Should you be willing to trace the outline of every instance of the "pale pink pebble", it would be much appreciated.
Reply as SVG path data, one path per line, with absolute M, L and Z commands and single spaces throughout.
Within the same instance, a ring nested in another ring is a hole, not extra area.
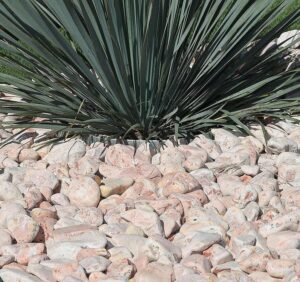
M 19 162 L 23 162 L 25 160 L 32 160 L 37 161 L 39 158 L 39 154 L 33 149 L 22 149 L 19 155 Z
M 100 160 L 95 159 L 89 156 L 84 156 L 75 163 L 74 167 L 70 170 L 70 175 L 74 170 L 74 173 L 82 175 L 93 175 L 98 171 Z
M 4 266 L 13 262 L 14 262 L 15 259 L 14 256 L 8 255 L 4 256 L 0 256 L 0 268 L 4 268 L 2 267 Z
M 122 169 L 119 169 L 121 168 L 115 166 L 109 165 L 103 162 L 102 161 L 99 165 L 99 170 L 100 174 L 104 176 L 105 177 L 111 178 L 115 178 L 120 177 L 120 176 Z
M 206 151 L 204 149 L 197 147 L 189 145 L 180 145 L 178 148 L 184 155 L 186 159 L 193 158 L 202 159 L 200 160 L 204 163 L 207 161 L 208 155 Z
M 88 177 L 80 177 L 79 179 L 75 179 L 71 180 L 70 187 L 69 185 L 70 192 L 68 196 L 71 204 L 76 206 L 79 207 L 95 207 L 99 204 L 100 198 L 100 189 L 98 185 L 92 178 Z
M 8 157 L 8 158 L 13 160 L 16 161 L 18 160 L 18 157 L 21 151 L 23 146 L 20 144 L 14 143 L 10 143 L 4 146 L 0 149 L 0 154 L 2 154 Z
M 107 275 L 101 272 L 92 272 L 89 276 L 89 282 L 99 282 L 104 280 L 107 279 Z
M 93 226 L 100 226 L 103 222 L 103 215 L 101 211 L 101 209 L 94 207 L 81 207 L 74 217 L 74 219 L 79 221 L 85 224 L 89 224 Z
M 37 189 L 31 189 L 31 190 L 24 193 L 24 197 L 27 207 L 27 209 L 31 209 L 38 206 L 43 200 L 43 196 L 39 190 Z
M 53 270 L 53 274 L 54 278 L 58 281 L 62 281 L 65 277 L 70 276 L 81 279 L 83 281 L 88 281 L 84 270 L 78 263 L 74 261 L 69 261 L 71 262 L 66 262 L 62 264 L 54 266 L 52 272 Z
M 210 262 L 205 256 L 198 254 L 193 254 L 188 257 L 182 259 L 181 264 L 182 264 L 187 267 L 191 268 L 197 273 L 207 273 L 211 271 L 212 266 Z
M 199 200 L 202 205 L 206 205 L 204 204 L 208 203 L 208 199 L 206 195 L 203 190 L 197 190 L 187 193 L 187 195 L 190 195 L 194 197 Z
M 52 269 L 48 267 L 35 263 L 36 264 L 31 264 L 27 266 L 26 271 L 34 275 L 43 281 L 52 282 L 56 282 L 55 278 L 53 276 Z
M 129 178 L 105 178 L 107 179 L 103 179 L 102 182 L 103 183 L 100 187 L 101 192 L 101 196 L 106 198 L 114 194 L 122 195 L 133 183 L 134 182 L 133 179 Z
M 48 202 L 46 201 L 44 201 L 40 203 L 39 208 L 46 209 L 54 210 L 53 209 L 54 207 Z
M 153 181 L 159 181 L 161 177 L 161 174 L 158 168 L 154 165 L 146 163 L 142 163 L 134 167 L 130 167 L 122 169 L 118 177 L 127 178 L 131 178 L 135 180 L 140 179 L 150 179 Z
M 55 205 L 67 206 L 71 204 L 70 203 L 69 198 L 65 195 L 61 193 L 57 193 L 52 195 L 50 201 L 51 199 L 51 202 Z
M 161 219 L 163 223 L 164 233 L 167 238 L 172 234 L 179 230 L 179 229 L 181 225 L 181 215 L 179 212 L 172 208 L 169 208 L 166 212 L 161 215 L 160 218 Z
M 61 180 L 66 177 L 70 177 L 69 172 L 69 168 L 67 164 L 52 164 L 47 167 L 47 170 L 51 171 L 59 180 Z
M 295 260 L 285 259 L 277 259 L 268 261 L 266 266 L 266 270 L 270 276 L 277 278 L 282 278 L 290 272 L 294 271 L 295 269 Z
M 163 236 L 163 227 L 161 222 L 158 216 L 155 212 L 148 211 L 136 209 L 132 209 L 124 212 L 120 215 L 126 220 L 129 221 L 135 225 L 141 228 L 145 233 L 145 234 L 149 236 L 157 234 L 158 235 Z
M 181 203 L 175 207 L 177 208 L 175 209 L 177 210 L 182 214 L 187 214 L 192 206 L 201 206 L 201 204 L 199 200 L 191 195 L 187 194 L 181 194 L 178 193 L 170 195 L 169 199 L 175 199 L 179 201 Z M 181 208 L 177 209 L 179 207 Z
M 250 272 L 249 277 L 255 282 L 278 282 L 283 281 L 278 279 L 277 279 L 270 276 L 267 272 L 262 272 L 256 271 L 251 273 Z
M 20 244 L 16 244 L 8 246 L 3 246 L 1 249 L 1 254 L 4 255 L 10 255 L 15 257 L 15 259 L 18 263 L 26 265 L 31 257 L 33 256 L 42 254 L 44 252 L 45 246 L 43 243 L 24 243 Z
M 115 207 L 124 203 L 124 199 L 119 195 L 112 195 L 105 199 L 102 199 L 97 207 L 100 208 L 103 214 L 106 214 L 107 212 L 108 211 L 114 209 Z
M 191 145 L 197 146 L 203 148 L 207 153 L 210 158 L 215 159 L 222 153 L 222 151 L 220 147 L 216 142 L 211 139 L 207 138 L 206 136 L 201 134 L 202 135 L 198 135 L 190 144 Z
M 149 263 L 150 262 L 148 256 L 146 255 L 141 254 L 141 255 L 137 256 L 139 257 L 134 258 L 133 262 L 136 268 L 137 272 L 139 272 L 145 268 Z
M 11 263 L 10 263 L 6 265 L 4 265 L 2 269 L 11 269 L 22 270 L 26 270 L 26 266 L 24 265 L 18 264 L 20 263 L 13 262 Z
M 138 272 L 137 273 L 134 278 L 136 282 L 172 282 L 174 279 L 174 275 L 172 266 L 158 263 L 156 262 L 150 262 L 145 268 Z
M 107 276 L 121 276 L 126 278 L 127 279 L 131 279 L 135 272 L 135 268 L 133 264 L 127 259 L 124 259 L 117 262 L 113 263 L 110 264 L 107 269 Z
M 51 197 L 53 193 L 53 190 L 51 188 L 43 186 L 42 186 L 39 188 L 41 193 L 48 202 L 50 202 Z
M 150 163 L 150 158 L 145 155 L 139 151 L 135 151 L 134 147 L 120 144 L 116 144 L 116 145 L 111 146 L 107 149 L 105 157 L 105 162 L 110 165 L 114 165 L 121 168 L 125 168 L 132 167 L 138 164 L 145 163 Z
M 56 212 L 52 211 L 48 209 L 39 208 L 35 208 L 30 212 L 30 216 L 37 222 L 40 224 L 46 218 L 52 218 L 57 219 L 57 215 Z
M 101 256 L 89 256 L 91 257 L 87 257 L 79 261 L 79 263 L 85 270 L 88 274 L 94 272 L 101 272 L 106 271 L 109 266 L 111 263 L 109 260 Z
M 122 198 L 125 199 L 140 200 L 138 199 L 149 200 L 155 200 L 158 198 L 155 185 L 151 180 L 145 179 L 139 179 L 122 194 Z
M 273 260 L 269 252 L 265 251 L 263 251 L 259 253 L 255 252 L 251 254 L 243 260 L 239 262 L 240 267 L 244 272 L 249 273 L 256 271 L 266 271 L 266 267 L 268 262 Z
M 129 249 L 126 247 L 120 246 L 122 247 L 113 247 L 109 249 L 109 252 L 107 257 L 109 257 L 109 259 L 111 262 L 115 262 L 119 261 L 123 259 L 127 259 L 132 260 L 133 258 L 133 256 Z
M 228 262 L 233 260 L 233 257 L 231 253 L 226 249 L 222 246 L 218 244 L 214 244 L 209 248 L 207 250 L 203 251 L 203 255 L 207 257 L 208 257 L 212 264 L 214 266 Z
M 170 208 L 174 208 L 177 211 L 182 215 L 183 215 L 183 210 L 182 206 L 180 202 L 177 198 L 172 198 L 172 196 L 169 198 L 160 198 L 156 200 L 147 201 L 150 206 L 155 210 L 155 212 L 161 215 L 162 214 L 168 209 Z
M 177 173 L 172 173 L 165 175 L 160 181 L 159 180 L 158 187 L 162 189 L 162 194 L 166 197 L 172 194 L 173 193 L 179 193 L 183 194 L 197 189 L 200 188 L 200 185 L 196 179 L 191 175 L 185 172 L 179 172 Z
M 48 217 L 44 218 L 43 219 L 40 223 L 39 222 L 40 226 L 39 232 L 37 235 L 35 239 L 36 242 L 45 242 L 50 236 L 51 238 L 54 230 L 54 225 L 56 224 L 57 220 L 53 218 L 46 218 Z
M 79 251 L 76 258 L 79 262 L 80 261 L 84 259 L 89 257 L 100 256 L 108 256 L 108 254 L 105 248 L 98 249 L 96 248 L 84 248 Z
M 0 229 L 0 249 L 2 246 L 11 245 L 12 243 L 12 239 L 8 231 L 4 229 Z
M 39 229 L 39 227 L 38 223 L 28 216 L 23 214 L 18 214 L 8 219 L 7 223 L 7 227 L 8 229 L 11 233 L 18 243 L 25 243 L 32 242 L 38 233 Z
M 57 177 L 50 171 L 46 169 L 27 169 L 25 175 L 24 179 L 25 183 L 31 183 L 38 187 L 42 186 L 41 185 L 41 183 L 43 187 L 47 187 L 53 190 L 58 187 L 59 183 L 59 181 Z
M 28 265 L 31 264 L 38 264 L 42 261 L 47 260 L 49 259 L 47 255 L 45 254 L 37 254 L 39 255 L 34 255 L 30 257 L 28 261 Z

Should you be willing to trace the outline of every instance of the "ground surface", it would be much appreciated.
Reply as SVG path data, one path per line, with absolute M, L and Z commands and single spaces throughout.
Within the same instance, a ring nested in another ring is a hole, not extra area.
M 0 149 L 0 204 L 0 277 L 5 281 L 130 281 L 140 282 L 203 281 L 300 281 L 300 234 L 299 230 L 300 206 L 300 127 L 283 122 L 266 127 L 270 137 L 266 145 L 260 126 L 252 126 L 253 136 L 238 137 L 222 129 L 212 130 L 214 140 L 199 136 L 189 144 L 176 147 L 170 142 L 157 154 L 144 145 L 140 146 L 135 153 L 133 146 L 115 145 L 105 149 L 104 143 L 95 143 L 88 146 L 81 140 L 70 140 L 50 148 L 34 149 L 33 137 L 43 131 L 29 130 L 19 136 L 19 143 L 12 143 Z M 10 137 L 10 132 L 0 130 L 1 140 Z M 10 116 L 1 116 L 5 120 L 12 120 Z

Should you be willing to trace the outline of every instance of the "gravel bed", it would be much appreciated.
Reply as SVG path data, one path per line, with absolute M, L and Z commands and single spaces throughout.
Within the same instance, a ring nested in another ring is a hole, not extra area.
M 0 277 L 5 282 L 57 281 L 70 282 L 126 281 L 139 282 L 258 281 L 300 281 L 300 153 L 300 126 L 285 122 L 267 125 L 266 129 L 270 138 L 266 141 L 261 127 L 256 125 L 251 126 L 252 136 L 238 136 L 222 129 L 212 129 L 213 139 L 200 135 L 187 145 L 174 146 L 170 141 L 158 152 L 152 152 L 145 143 L 136 148 L 131 146 L 118 144 L 107 147 L 99 142 L 88 145 L 80 139 L 72 139 L 58 144 L 37 149 L 34 143 L 34 138 L 45 131 L 29 129 L 18 136 L 19 142 L 10 143 L 0 149 Z M 16 133 L 0 129 L 0 137 L 2 141 Z M 8 120 L 13 117 L 1 117 Z

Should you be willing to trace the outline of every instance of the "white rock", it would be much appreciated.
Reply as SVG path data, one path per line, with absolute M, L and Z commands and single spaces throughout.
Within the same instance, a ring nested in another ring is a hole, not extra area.
M 298 30 L 293 30 L 289 31 L 282 33 L 276 41 L 277 45 L 280 45 L 281 48 L 286 47 L 295 42 L 295 44 L 289 47 L 291 48 L 295 48 L 295 49 L 299 47 L 300 45 L 300 40 L 299 42 L 300 35 L 300 31 Z M 295 41 L 299 40 L 298 41 L 298 42 Z
M 22 214 L 16 214 L 8 219 L 7 223 L 7 227 L 9 231 L 10 231 L 13 238 L 19 243 L 28 243 L 33 241 L 38 233 L 39 229 L 39 226 L 37 222 L 30 217 L 26 215 Z
M 72 165 L 78 160 L 82 157 L 83 157 L 86 151 L 86 145 L 83 141 L 78 139 L 77 140 L 71 139 L 73 140 L 65 141 L 62 143 L 54 145 L 50 152 L 45 156 L 44 160 L 45 160 L 50 164 L 64 163 L 67 164 Z
M 107 178 L 103 180 L 104 185 L 102 185 L 100 186 L 101 194 L 105 198 L 110 196 L 111 195 L 116 194 L 120 195 L 122 194 L 134 183 L 133 179 L 129 178 L 114 178 L 116 179 L 111 178 Z
M 37 277 L 22 270 L 18 269 L 3 269 L 1 270 L 0 271 L 0 278 L 1 278 L 3 282 L 10 282 L 14 281 L 23 282 L 42 282 L 42 280 Z
M 230 132 L 220 128 L 218 129 L 212 129 L 211 131 L 215 138 L 215 142 L 220 146 L 222 151 L 224 152 L 227 151 L 237 145 L 241 142 L 239 138 Z
M 273 137 L 269 139 L 267 145 L 270 151 L 274 153 L 274 154 L 278 154 L 282 152 L 298 152 L 298 147 L 297 143 L 292 140 L 285 137 Z
M 23 197 L 21 193 L 17 187 L 13 184 L 9 182 L 5 181 L 1 181 L 0 184 L 0 200 L 8 202 L 15 202 L 22 203 L 23 201 Z
M 294 271 L 295 266 L 295 262 L 294 260 L 286 259 L 287 260 L 281 259 L 274 259 L 276 260 L 272 260 L 267 263 L 266 269 L 269 275 L 273 276 L 271 277 L 282 278 L 290 272 Z
M 101 272 L 106 271 L 111 262 L 107 259 L 103 257 L 99 256 L 95 256 L 93 257 L 88 257 L 80 261 L 79 263 L 85 270 L 88 274 L 94 272 Z
M 247 165 L 243 165 L 242 164 L 241 169 L 243 172 L 243 173 L 248 175 L 253 176 L 257 175 L 259 171 L 259 166 L 255 165 L 253 166 Z
M 92 178 L 88 177 L 81 177 L 78 179 L 72 179 L 71 183 L 70 183 L 68 196 L 71 204 L 76 206 L 79 207 L 96 207 L 98 204 L 100 200 L 100 189 L 98 185 Z

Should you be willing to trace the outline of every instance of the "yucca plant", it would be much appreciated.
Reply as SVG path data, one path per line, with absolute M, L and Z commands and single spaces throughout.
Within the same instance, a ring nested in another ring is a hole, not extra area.
M 33 127 L 47 128 L 59 135 L 80 135 L 99 134 L 104 136 L 141 139 L 164 139 L 172 135 L 187 137 L 207 130 L 211 127 L 223 127 L 246 132 L 248 122 L 263 117 L 287 118 L 300 112 L 300 99 L 287 99 L 286 94 L 292 94 L 300 88 L 299 70 L 285 72 L 282 66 L 287 47 L 275 46 L 267 48 L 272 41 L 300 18 L 300 10 L 292 12 L 273 28 L 262 36 L 294 0 L 285 0 L 276 5 L 270 0 L 69 0 L 0 0 L 0 47 L 6 50 L 1 58 L 1 63 L 24 74 L 19 78 L 6 74 L 0 74 L 0 90 L 21 97 L 21 101 L 0 100 L 0 112 L 13 114 L 22 117 L 19 121 L 4 126 L 24 128 Z

